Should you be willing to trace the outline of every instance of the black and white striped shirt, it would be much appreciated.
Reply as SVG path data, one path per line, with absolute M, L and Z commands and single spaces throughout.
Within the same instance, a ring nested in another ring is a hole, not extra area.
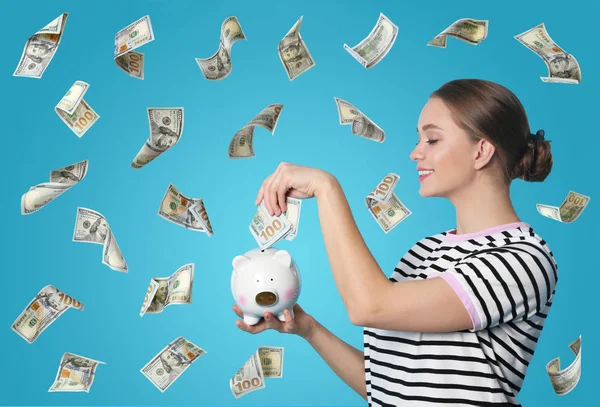
M 368 328 L 364 328 L 364 350 L 367 393 L 369 405 L 394 406 L 520 406 L 517 397 L 553 299 L 558 276 L 556 263 L 548 245 L 527 223 L 518 222 L 487 229 L 477 233 L 456 235 L 455 230 L 447 231 L 420 240 L 401 259 L 390 278 L 394 282 L 441 277 L 451 286 L 461 300 L 471 316 L 473 328 L 461 331 L 438 333 L 418 333 Z

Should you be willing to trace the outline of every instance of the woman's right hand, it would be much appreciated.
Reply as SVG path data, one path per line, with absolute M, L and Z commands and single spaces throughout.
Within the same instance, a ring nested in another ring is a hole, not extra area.
M 281 321 L 271 313 L 265 312 L 260 322 L 254 325 L 248 325 L 242 320 L 236 320 L 236 326 L 242 330 L 252 334 L 256 334 L 264 331 L 268 329 L 273 329 L 283 333 L 296 334 L 306 339 L 308 339 L 315 325 L 315 321 L 313 317 L 304 312 L 302 308 L 296 303 L 293 308 L 294 314 L 293 319 L 289 310 L 284 310 L 285 323 Z M 243 318 L 243 313 L 236 304 L 232 308 L 238 317 Z

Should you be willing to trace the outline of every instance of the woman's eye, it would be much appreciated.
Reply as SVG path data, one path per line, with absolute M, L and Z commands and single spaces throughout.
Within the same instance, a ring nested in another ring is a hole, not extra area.
M 429 143 L 427 144 L 434 144 L 439 140 L 429 140 L 425 142 Z

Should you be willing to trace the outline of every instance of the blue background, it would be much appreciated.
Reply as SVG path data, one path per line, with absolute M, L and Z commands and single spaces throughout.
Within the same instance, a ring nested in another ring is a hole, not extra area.
M 3 350 L 0 399 L 2 405 L 314 405 L 357 406 L 367 404 L 338 378 L 304 339 L 271 331 L 252 336 L 236 328 L 229 285 L 232 258 L 257 246 L 247 227 L 256 209 L 253 203 L 261 182 L 283 161 L 322 168 L 339 177 L 362 235 L 387 276 L 402 256 L 420 238 L 455 227 L 455 210 L 447 200 L 420 198 L 415 164 L 408 157 L 417 140 L 415 126 L 429 94 L 447 81 L 458 78 L 481 78 L 499 82 L 515 92 L 527 110 L 533 132 L 542 127 L 552 142 L 555 165 L 545 183 L 513 182 L 512 191 L 516 211 L 550 244 L 559 265 L 560 276 L 555 299 L 519 397 L 524 406 L 592 406 L 599 362 L 596 300 L 598 265 L 593 256 L 598 241 L 592 227 L 600 222 L 594 199 L 576 223 L 565 225 L 538 215 L 535 202 L 560 205 L 570 189 L 599 200 L 595 162 L 598 153 L 597 100 L 599 88 L 596 29 L 600 7 L 597 2 L 566 3 L 445 1 L 261 1 L 160 1 L 126 2 L 104 1 L 2 2 L 4 41 L 0 67 L 3 138 L 2 180 L 2 303 L 0 314 L 0 340 Z M 292 252 L 304 280 L 299 303 L 329 330 L 362 350 L 362 328 L 351 324 L 332 278 L 322 239 L 315 200 L 304 201 L 298 238 L 276 245 Z M 84 312 L 68 310 L 30 346 L 9 327 L 36 293 L 49 283 L 86 304 Z M 584 78 L 580 85 L 544 84 L 538 77 L 548 75 L 544 62 L 512 37 L 544 21 L 553 40 L 579 60 Z M 179 144 L 139 171 L 129 165 L 149 134 L 146 107 L 185 107 L 185 128 Z M 77 205 L 99 211 L 108 219 L 129 266 L 129 274 L 116 273 L 101 263 L 101 246 L 71 242 Z M 65 11 L 70 13 L 60 48 L 41 80 L 12 77 L 27 38 Z M 180 334 L 207 351 L 162 395 L 138 370 Z M 285 346 L 284 378 L 267 380 L 265 389 L 235 400 L 229 389 L 228 379 L 261 345 Z M 168 276 L 188 261 L 197 264 L 192 305 L 169 307 L 159 315 L 138 316 L 150 278 Z M 118 69 L 113 60 L 114 33 L 148 13 L 157 39 L 139 49 L 146 56 L 145 81 L 133 79 Z M 86 159 L 90 160 L 87 178 L 34 215 L 20 215 L 20 197 L 30 186 L 47 181 L 49 171 Z M 170 182 L 185 195 L 204 199 L 215 233 L 213 237 L 183 229 L 157 216 L 158 205 Z M 414 213 L 386 236 L 365 208 L 364 197 L 390 171 L 401 175 L 396 193 Z M 385 59 L 371 70 L 366 70 L 343 49 L 344 42 L 353 47 L 371 31 L 381 11 L 400 27 L 397 41 Z M 103 361 L 90 393 L 48 393 L 63 353 L 67 351 Z M 237 15 L 248 40 L 236 42 L 232 49 L 233 72 L 223 81 L 206 81 L 193 58 L 210 56 L 217 50 L 222 20 Z M 54 107 L 76 79 L 90 83 L 85 99 L 101 116 L 97 123 L 79 140 L 54 113 Z M 227 147 L 234 133 L 271 102 L 285 105 L 274 136 L 259 127 L 254 136 L 255 158 L 229 161 Z M 277 44 L 302 14 L 304 18 L 301 33 L 317 65 L 290 83 L 277 54 Z M 579 385 L 567 396 L 556 396 L 545 371 L 546 362 L 559 355 L 564 368 L 574 359 L 567 345 L 582 333 L 583 371 Z M 383 145 L 352 135 L 348 126 L 339 126 L 334 95 L 353 103 L 387 132 Z M 488 38 L 476 47 L 450 37 L 446 49 L 427 47 L 426 43 L 454 21 L 464 17 L 490 20 Z

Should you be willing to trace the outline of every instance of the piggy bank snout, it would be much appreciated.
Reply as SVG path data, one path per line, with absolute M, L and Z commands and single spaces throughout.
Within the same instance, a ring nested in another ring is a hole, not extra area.
M 255 300 L 256 304 L 260 306 L 267 307 L 274 305 L 278 301 L 278 297 L 276 293 L 272 291 L 266 290 L 267 291 L 262 291 L 257 294 L 256 293 Z

